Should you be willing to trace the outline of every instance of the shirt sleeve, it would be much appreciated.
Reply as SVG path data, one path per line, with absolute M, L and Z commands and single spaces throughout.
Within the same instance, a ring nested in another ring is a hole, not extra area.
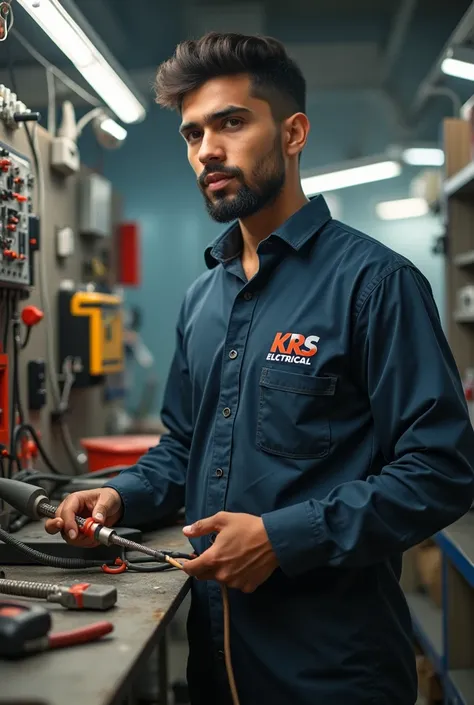
M 137 526 L 160 520 L 179 510 L 184 504 L 186 474 L 192 437 L 192 416 L 190 378 L 183 341 L 182 312 L 176 335 L 176 347 L 167 381 L 161 417 L 164 424 L 169 432 L 160 438 L 160 443 L 141 457 L 137 464 L 123 470 L 105 485 L 118 491 L 122 499 L 123 513 L 120 521 L 121 525 Z
M 319 566 L 361 566 L 385 560 L 392 555 L 401 553 L 454 522 L 470 508 L 474 498 L 474 434 L 456 365 L 444 334 L 428 282 L 416 269 L 404 264 L 379 278 L 361 303 L 355 320 L 352 353 L 355 378 L 368 397 L 373 417 L 375 440 L 382 452 L 386 462 L 380 473 L 363 480 L 350 481 L 334 488 L 324 500 L 310 500 L 266 514 L 262 518 L 283 572 L 294 575 Z

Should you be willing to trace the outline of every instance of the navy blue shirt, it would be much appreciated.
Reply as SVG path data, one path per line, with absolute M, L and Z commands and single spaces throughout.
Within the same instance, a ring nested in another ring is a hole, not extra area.
M 158 446 L 108 484 L 120 492 L 124 506 L 123 524 L 134 525 L 153 521 L 185 505 L 188 524 L 222 510 L 261 515 L 280 565 L 269 580 L 250 595 L 231 589 L 232 657 L 242 704 L 249 705 L 327 705 L 410 705 L 416 701 L 416 678 L 409 612 L 399 585 L 402 552 L 464 515 L 474 498 L 474 436 L 456 366 L 446 340 L 428 282 L 410 262 L 373 239 L 332 219 L 322 196 L 304 206 L 258 246 L 259 272 L 248 282 L 239 261 L 242 244 L 239 226 L 234 224 L 206 252 L 207 271 L 187 292 L 178 321 L 176 351 L 168 380 L 162 418 L 169 431 Z M 223 617 L 220 589 L 216 582 L 193 581 L 193 597 L 189 625 L 190 651 L 189 676 L 193 704 L 227 703 L 223 648 Z M 193 541 L 199 554 L 210 546 L 211 536 Z

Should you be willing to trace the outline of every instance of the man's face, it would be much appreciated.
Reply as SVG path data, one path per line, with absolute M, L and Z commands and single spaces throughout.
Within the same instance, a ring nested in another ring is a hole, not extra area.
M 196 174 L 199 187 L 203 193 L 207 209 L 211 217 L 218 222 L 227 222 L 237 219 L 244 219 L 256 213 L 273 202 L 281 191 L 285 181 L 285 161 L 282 147 L 280 130 L 274 121 L 268 102 L 250 96 L 250 81 L 247 75 L 212 79 L 185 97 L 182 108 L 182 125 L 180 130 L 187 143 L 188 159 Z

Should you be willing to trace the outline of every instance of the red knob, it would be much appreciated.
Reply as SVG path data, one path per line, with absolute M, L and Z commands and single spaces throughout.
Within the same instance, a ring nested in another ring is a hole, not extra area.
M 29 327 L 33 326 L 39 323 L 43 318 L 44 314 L 41 310 L 34 306 L 30 305 L 31 306 L 27 306 L 22 310 L 21 317 L 24 324 Z
M 25 195 L 18 193 L 13 193 L 13 197 L 19 202 L 24 202 L 28 200 L 28 197 Z
M 10 167 L 12 163 L 10 159 L 0 159 L 0 167 L 3 168 L 7 167 L 6 168 Z
M 9 224 L 6 226 L 8 230 L 13 232 L 16 231 L 16 224 Z

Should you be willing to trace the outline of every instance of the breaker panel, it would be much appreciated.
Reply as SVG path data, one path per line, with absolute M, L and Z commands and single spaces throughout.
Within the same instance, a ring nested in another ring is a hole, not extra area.
M 33 268 L 32 253 L 38 249 L 39 227 L 37 219 L 33 213 L 33 200 L 34 178 L 29 159 L 0 142 L 0 286 L 6 286 L 15 288 L 30 287 L 33 283 Z

